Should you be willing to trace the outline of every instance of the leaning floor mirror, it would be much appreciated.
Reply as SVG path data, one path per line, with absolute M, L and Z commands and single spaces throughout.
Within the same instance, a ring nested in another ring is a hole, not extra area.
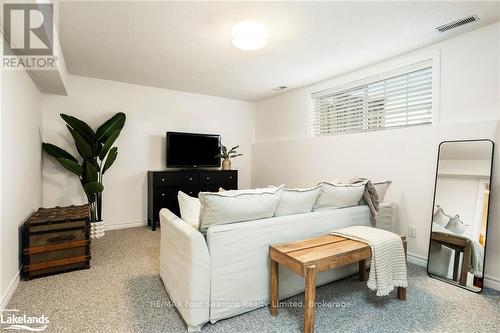
M 429 252 L 427 269 L 429 276 L 477 292 L 482 291 L 487 233 L 491 178 L 494 144 L 489 140 L 472 140 L 468 141 L 447 141 L 439 144 L 434 196 L 434 205 L 429 246 Z

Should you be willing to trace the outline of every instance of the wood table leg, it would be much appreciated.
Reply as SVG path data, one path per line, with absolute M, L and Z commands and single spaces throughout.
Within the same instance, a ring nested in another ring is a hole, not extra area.
M 399 300 L 405 301 L 406 299 L 406 288 L 402 287 L 398 287 L 397 290 L 397 296 Z
M 312 333 L 314 330 L 314 318 L 315 300 L 316 278 L 316 265 L 312 265 L 307 267 L 306 271 L 305 282 L 305 293 L 304 316 L 304 333 Z
M 458 276 L 460 257 L 460 251 L 456 250 L 454 250 L 454 256 L 453 273 L 453 279 L 454 281 L 458 281 L 459 276 Z
M 278 262 L 277 262 L 272 259 L 270 259 L 270 268 L 271 272 L 270 285 L 270 302 L 271 300 L 270 308 L 270 312 L 272 316 L 276 316 L 278 313 L 279 291 L 279 266 Z
M 358 263 L 359 267 L 359 280 L 362 281 L 367 281 L 366 261 L 366 259 L 365 258 L 364 260 L 360 260 Z
M 471 243 L 469 240 L 464 248 L 460 277 L 460 278 L 459 282 L 461 286 L 467 286 L 468 274 L 471 261 Z

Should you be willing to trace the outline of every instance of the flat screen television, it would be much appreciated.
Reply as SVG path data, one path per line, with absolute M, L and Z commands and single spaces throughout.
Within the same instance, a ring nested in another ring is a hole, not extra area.
M 220 153 L 220 135 L 190 133 L 174 132 L 167 132 L 166 137 L 166 153 L 167 167 L 172 168 L 187 168 L 210 167 L 220 167 L 220 158 L 215 156 Z

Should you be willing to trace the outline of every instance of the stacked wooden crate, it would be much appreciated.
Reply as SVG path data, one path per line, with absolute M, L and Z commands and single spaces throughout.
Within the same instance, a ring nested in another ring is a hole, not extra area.
M 23 227 L 23 267 L 22 271 L 24 279 L 29 279 L 81 269 L 90 268 L 90 226 L 88 205 L 48 208 L 41 208 L 26 221 Z

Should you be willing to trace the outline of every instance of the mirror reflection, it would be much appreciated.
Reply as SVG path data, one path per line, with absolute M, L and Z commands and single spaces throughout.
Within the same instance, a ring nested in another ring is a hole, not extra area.
M 482 290 L 483 284 L 484 260 L 484 251 L 486 244 L 493 147 L 493 142 L 486 140 L 466 141 L 444 142 L 440 145 L 439 150 L 431 232 L 428 263 L 428 273 L 432 276 L 477 292 Z

